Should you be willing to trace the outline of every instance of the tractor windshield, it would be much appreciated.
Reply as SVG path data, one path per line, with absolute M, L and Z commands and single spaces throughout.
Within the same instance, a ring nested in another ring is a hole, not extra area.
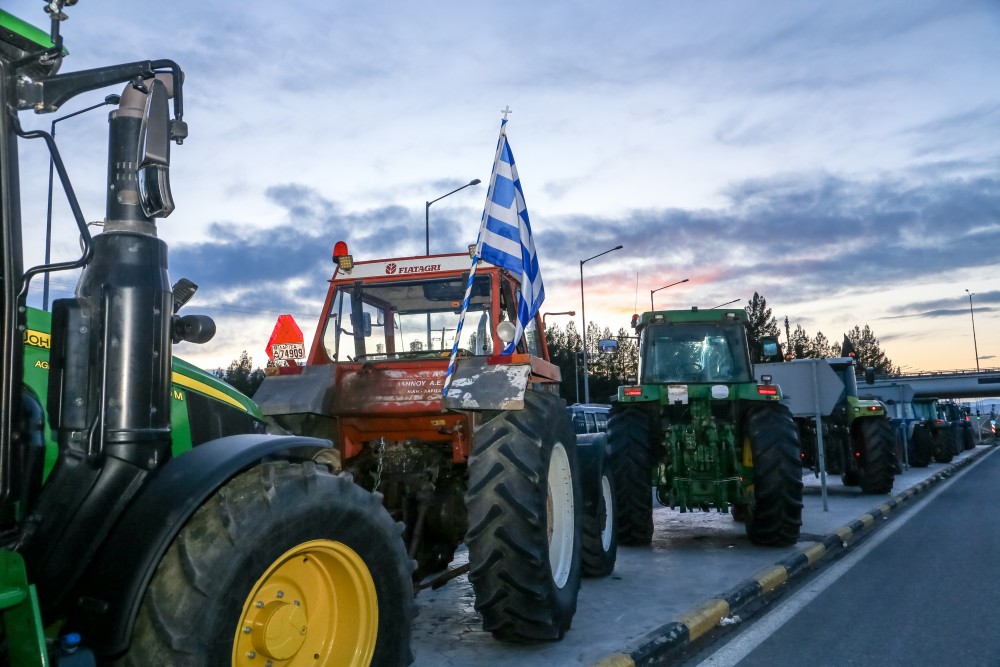
M 743 327 L 737 324 L 719 323 L 667 323 L 650 325 L 642 334 L 643 359 L 641 363 L 643 383 L 714 383 L 752 382 Z
M 438 357 L 449 354 L 454 344 L 467 278 L 447 278 L 351 285 L 346 283 L 337 289 L 327 321 L 323 339 L 329 356 L 334 360 L 381 359 L 415 357 Z M 470 300 L 460 338 L 459 348 L 473 355 L 493 354 L 494 342 L 491 336 L 491 277 L 479 274 L 474 280 Z

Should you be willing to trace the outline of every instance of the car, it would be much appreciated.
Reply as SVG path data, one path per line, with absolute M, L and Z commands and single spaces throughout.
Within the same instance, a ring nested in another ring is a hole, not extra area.
M 610 411 L 610 404 L 583 404 L 577 403 L 567 407 L 576 434 L 582 434 L 603 433 L 607 431 L 608 416 Z

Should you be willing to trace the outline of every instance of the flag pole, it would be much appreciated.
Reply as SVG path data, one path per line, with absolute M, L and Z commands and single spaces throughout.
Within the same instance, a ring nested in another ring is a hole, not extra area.
M 493 194 L 497 175 L 497 167 L 505 137 L 508 108 L 504 112 L 493 168 L 488 189 L 475 249 L 471 261 L 469 276 L 458 323 L 444 383 L 442 389 L 442 398 L 446 398 L 453 377 L 457 355 L 461 339 L 461 335 L 467 311 L 471 298 L 471 292 L 476 271 L 481 252 L 482 230 L 485 225 Z

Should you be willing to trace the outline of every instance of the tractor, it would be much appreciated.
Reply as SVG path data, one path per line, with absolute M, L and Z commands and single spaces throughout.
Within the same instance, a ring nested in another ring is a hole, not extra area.
M 637 383 L 619 387 L 610 415 L 608 427 L 609 454 L 617 488 L 619 544 L 650 544 L 653 533 L 651 485 L 660 503 L 684 512 L 696 509 L 731 512 L 735 520 L 745 521 L 746 534 L 755 545 L 790 545 L 798 541 L 801 525 L 802 483 L 797 432 L 789 410 L 781 403 L 782 395 L 779 386 L 756 381 L 747 338 L 748 316 L 742 309 L 652 311 L 635 316 L 632 323 L 639 337 L 639 365 Z
M 3 324 L 0 342 L 0 563 L 1 662 L 15 666 L 59 664 L 184 665 L 398 665 L 410 662 L 409 630 L 414 608 L 409 559 L 400 545 L 397 527 L 376 497 L 329 469 L 330 442 L 315 438 L 260 433 L 261 421 L 248 399 L 204 380 L 192 367 L 173 366 L 173 344 L 208 342 L 215 326 L 206 316 L 176 314 L 191 292 L 189 282 L 168 283 L 166 244 L 157 237 L 157 221 L 175 209 L 169 185 L 170 141 L 181 144 L 188 131 L 183 119 L 183 70 L 172 60 L 145 60 L 60 74 L 66 55 L 59 29 L 70 1 L 53 0 L 45 5 L 52 18 L 49 34 L 0 10 L 0 310 Z M 119 105 L 109 113 L 107 191 L 103 230 L 93 237 L 51 133 L 23 129 L 19 112 L 52 113 L 78 94 L 123 85 Z M 82 249 L 79 259 L 25 268 L 22 235 L 40 233 L 22 221 L 18 150 L 44 144 L 73 214 Z M 49 323 L 26 307 L 31 279 L 57 270 L 80 270 L 74 297 L 54 300 Z M 47 373 L 25 375 L 25 362 Z
M 406 525 L 403 536 L 409 555 L 418 562 L 414 577 L 419 587 L 434 586 L 467 570 L 484 629 L 503 642 L 558 641 L 566 632 L 574 615 L 581 575 L 604 575 L 613 570 L 618 543 L 614 540 L 613 481 L 604 466 L 604 439 L 589 439 L 579 445 L 564 402 L 559 396 L 560 369 L 550 362 L 539 315 L 529 322 L 513 353 L 501 353 L 515 337 L 520 277 L 481 259 L 470 280 L 471 254 L 448 254 L 386 259 L 355 259 L 342 240 L 334 245 L 335 267 L 313 342 L 305 359 L 272 368 L 253 397 L 276 429 L 333 440 L 339 465 L 367 490 L 380 492 L 391 515 Z M 468 551 L 468 565 L 448 568 L 463 541 Z M 451 358 L 454 362 L 450 386 L 445 394 Z

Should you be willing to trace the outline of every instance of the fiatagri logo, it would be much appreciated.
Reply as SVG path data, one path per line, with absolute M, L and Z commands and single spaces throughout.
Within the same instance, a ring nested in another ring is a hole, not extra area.
M 438 264 L 412 266 L 408 266 L 398 267 L 396 263 L 390 261 L 385 268 L 385 273 L 388 275 L 392 275 L 397 273 L 401 275 L 406 274 L 440 271 L 442 265 Z

